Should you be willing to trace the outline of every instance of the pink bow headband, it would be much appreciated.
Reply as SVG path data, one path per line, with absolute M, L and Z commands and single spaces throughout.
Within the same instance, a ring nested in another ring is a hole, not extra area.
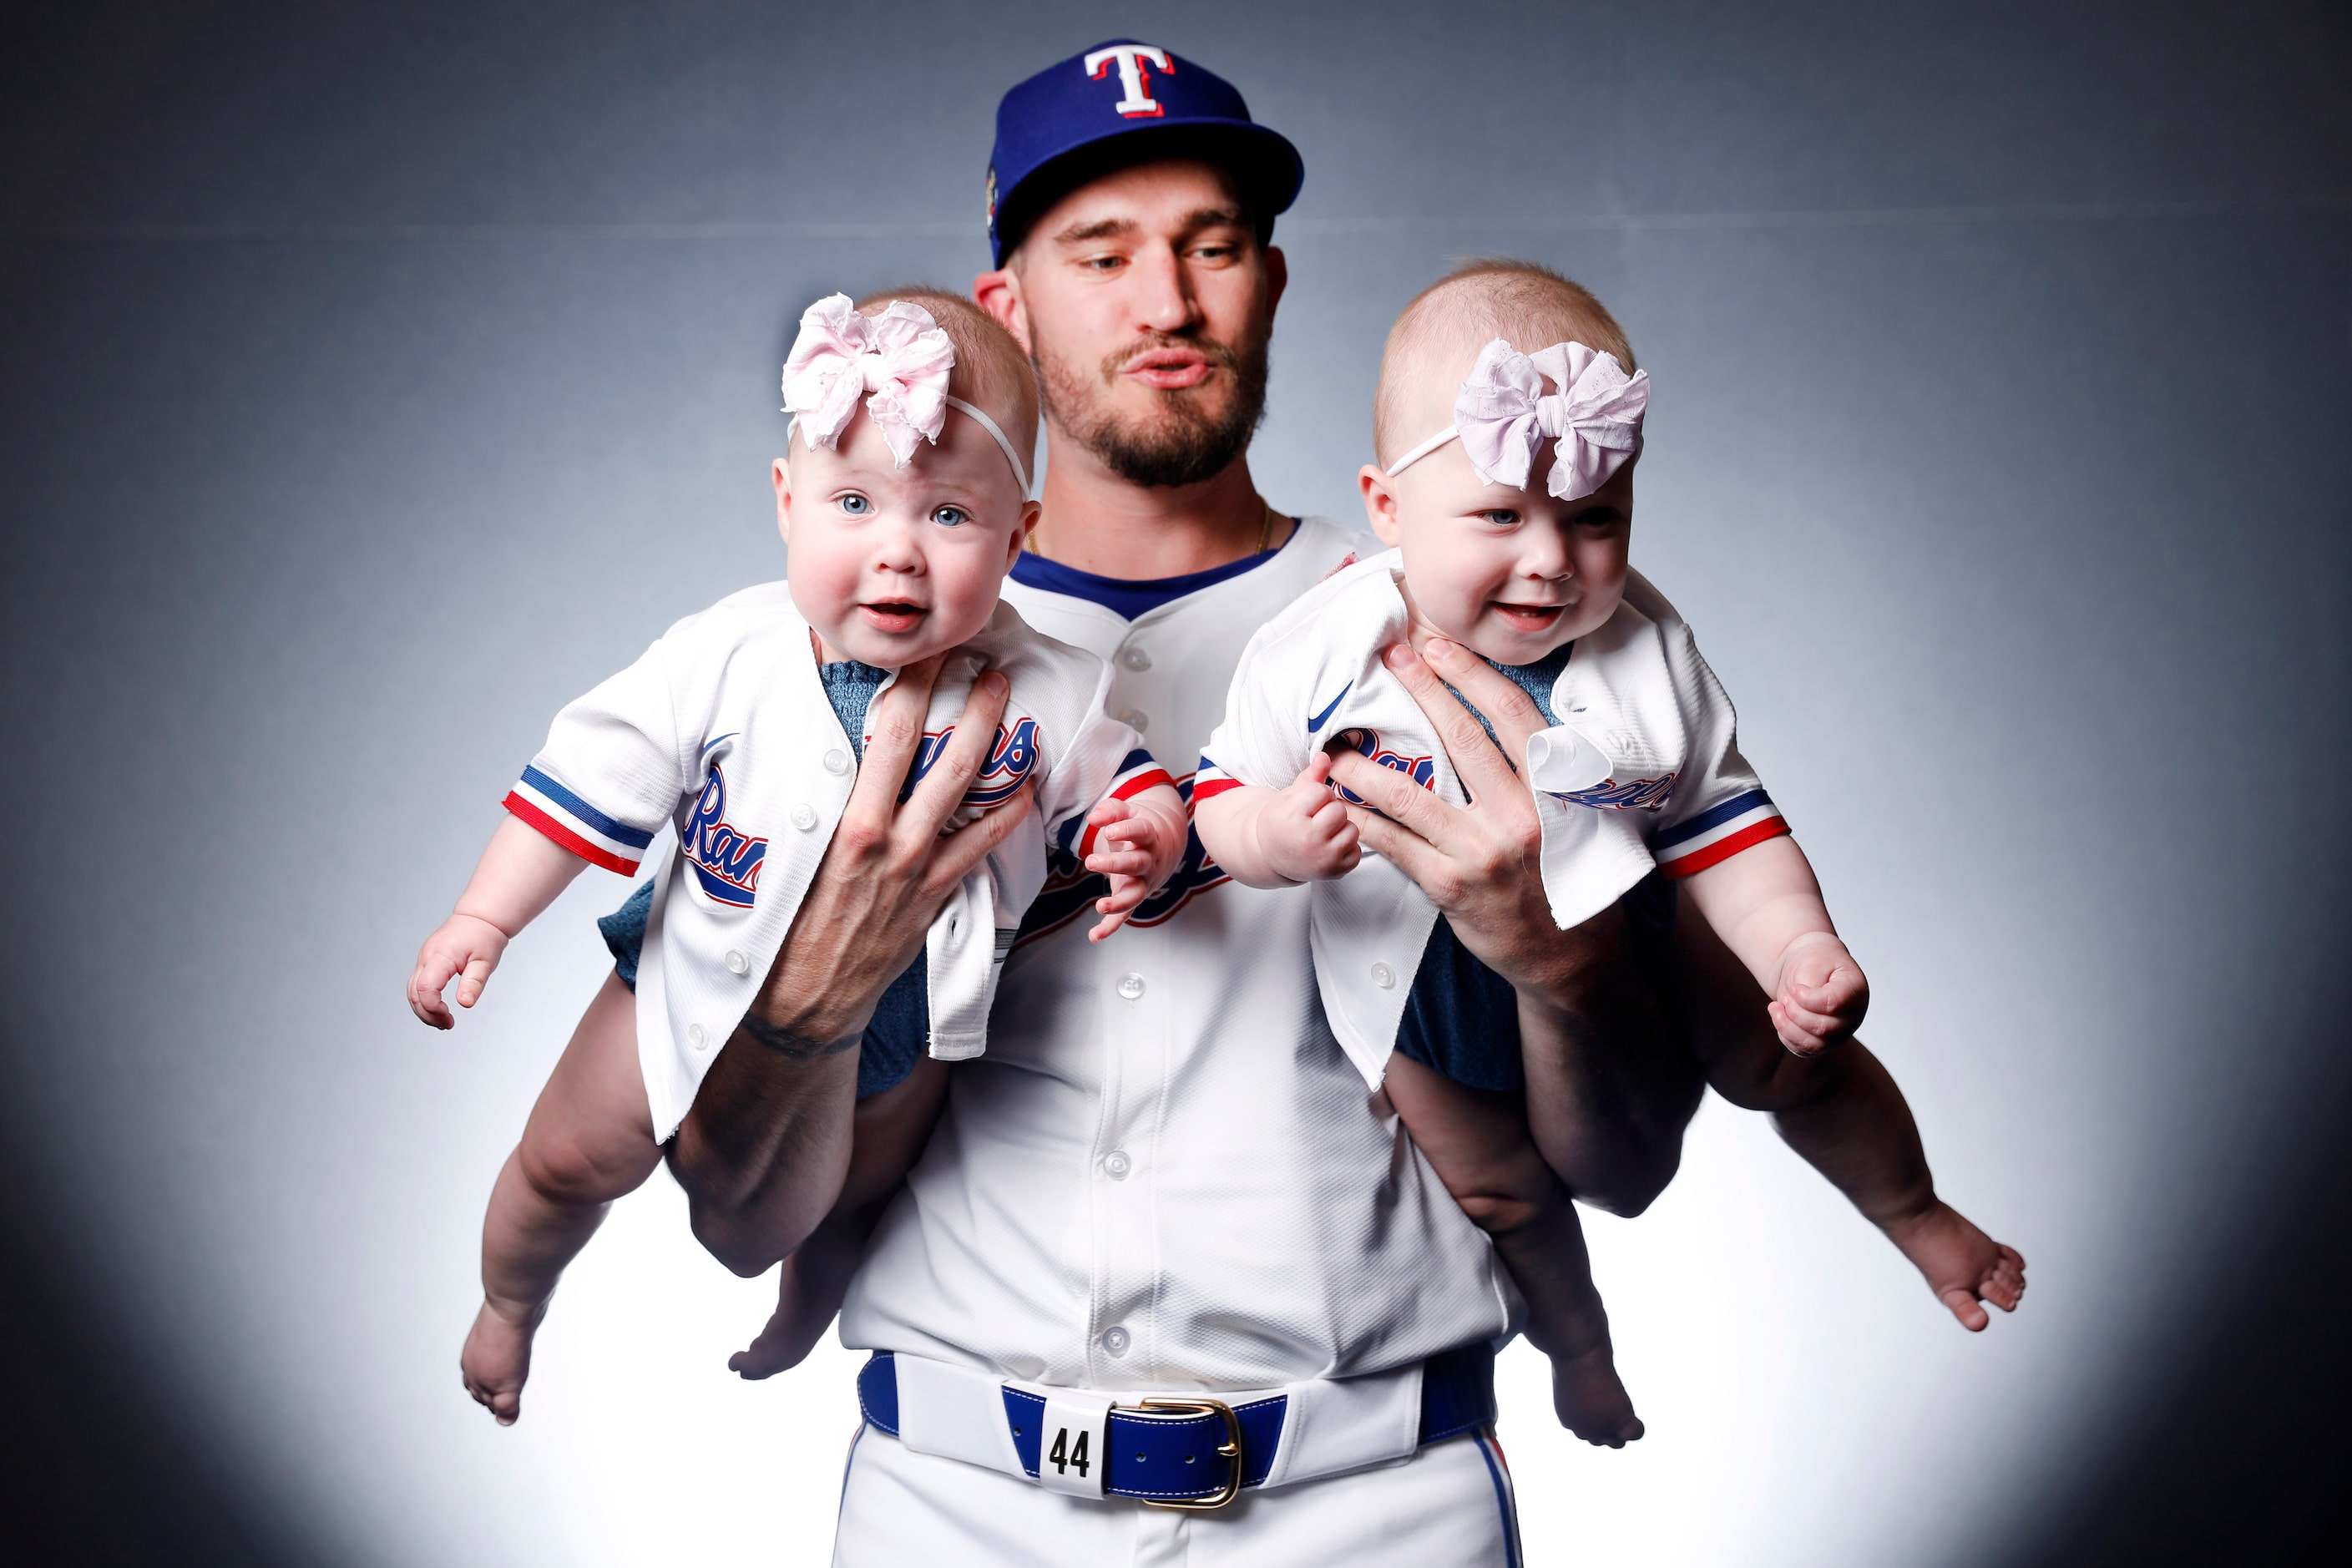
M 919 438 L 937 443 L 948 407 L 955 408 L 978 423 L 997 443 L 1012 465 L 1024 497 L 1031 486 L 1024 461 L 1000 426 L 982 410 L 946 393 L 956 360 L 953 343 L 927 310 L 905 300 L 894 300 L 873 318 L 859 314 L 846 295 L 835 293 L 808 307 L 782 370 L 783 409 L 792 415 L 811 446 L 834 449 L 864 394 L 865 405 L 902 469 L 911 459 Z
M 1526 489 L 1537 450 L 1547 437 L 1559 442 L 1546 487 L 1551 496 L 1567 500 L 1581 499 L 1602 488 L 1638 448 L 1648 393 L 1647 372 L 1636 371 L 1629 379 L 1615 356 L 1570 341 L 1521 355 L 1498 337 L 1486 346 L 1455 399 L 1454 425 L 1407 451 L 1387 470 L 1391 477 L 1458 437 L 1481 480 Z M 1549 395 L 1542 390 L 1546 377 L 1559 389 Z

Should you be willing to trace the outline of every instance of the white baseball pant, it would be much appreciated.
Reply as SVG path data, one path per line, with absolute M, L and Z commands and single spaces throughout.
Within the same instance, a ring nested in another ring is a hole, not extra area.
M 833 1568 L 907 1568 L 910 1564 L 954 1564 L 959 1568 L 1289 1568 L 1343 1562 L 1350 1568 L 1520 1568 L 1515 1499 L 1500 1449 L 1489 1433 L 1469 1434 L 1428 1446 L 1400 1464 L 1244 1495 L 1226 1509 L 1205 1513 L 1164 1510 L 1118 1498 L 1098 1501 L 1059 1494 L 976 1465 L 912 1451 L 882 1431 L 865 1426 L 853 1440 L 845 1479 Z

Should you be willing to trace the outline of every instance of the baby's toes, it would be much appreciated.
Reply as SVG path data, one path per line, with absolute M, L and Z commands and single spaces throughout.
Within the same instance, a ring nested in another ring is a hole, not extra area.
M 1990 1324 L 1990 1316 L 1972 1291 L 1956 1287 L 1939 1292 L 1942 1300 L 1963 1327 L 1972 1332 L 1981 1331 Z

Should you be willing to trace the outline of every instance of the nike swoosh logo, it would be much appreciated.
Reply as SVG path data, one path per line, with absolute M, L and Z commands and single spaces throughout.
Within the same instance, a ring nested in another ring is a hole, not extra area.
M 1307 729 L 1310 734 L 1317 733 L 1352 689 L 1352 680 L 1322 711 L 1310 719 Z

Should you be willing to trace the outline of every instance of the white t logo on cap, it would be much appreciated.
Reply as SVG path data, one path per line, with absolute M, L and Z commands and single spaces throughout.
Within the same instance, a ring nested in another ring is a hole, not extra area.
M 1124 96 L 1112 107 L 1125 118 L 1163 116 L 1165 107 L 1150 96 L 1145 65 L 1146 61 L 1164 73 L 1172 74 L 1173 68 L 1167 53 L 1155 46 L 1122 42 L 1084 56 L 1083 64 L 1090 79 L 1103 79 L 1106 66 L 1116 63 Z

